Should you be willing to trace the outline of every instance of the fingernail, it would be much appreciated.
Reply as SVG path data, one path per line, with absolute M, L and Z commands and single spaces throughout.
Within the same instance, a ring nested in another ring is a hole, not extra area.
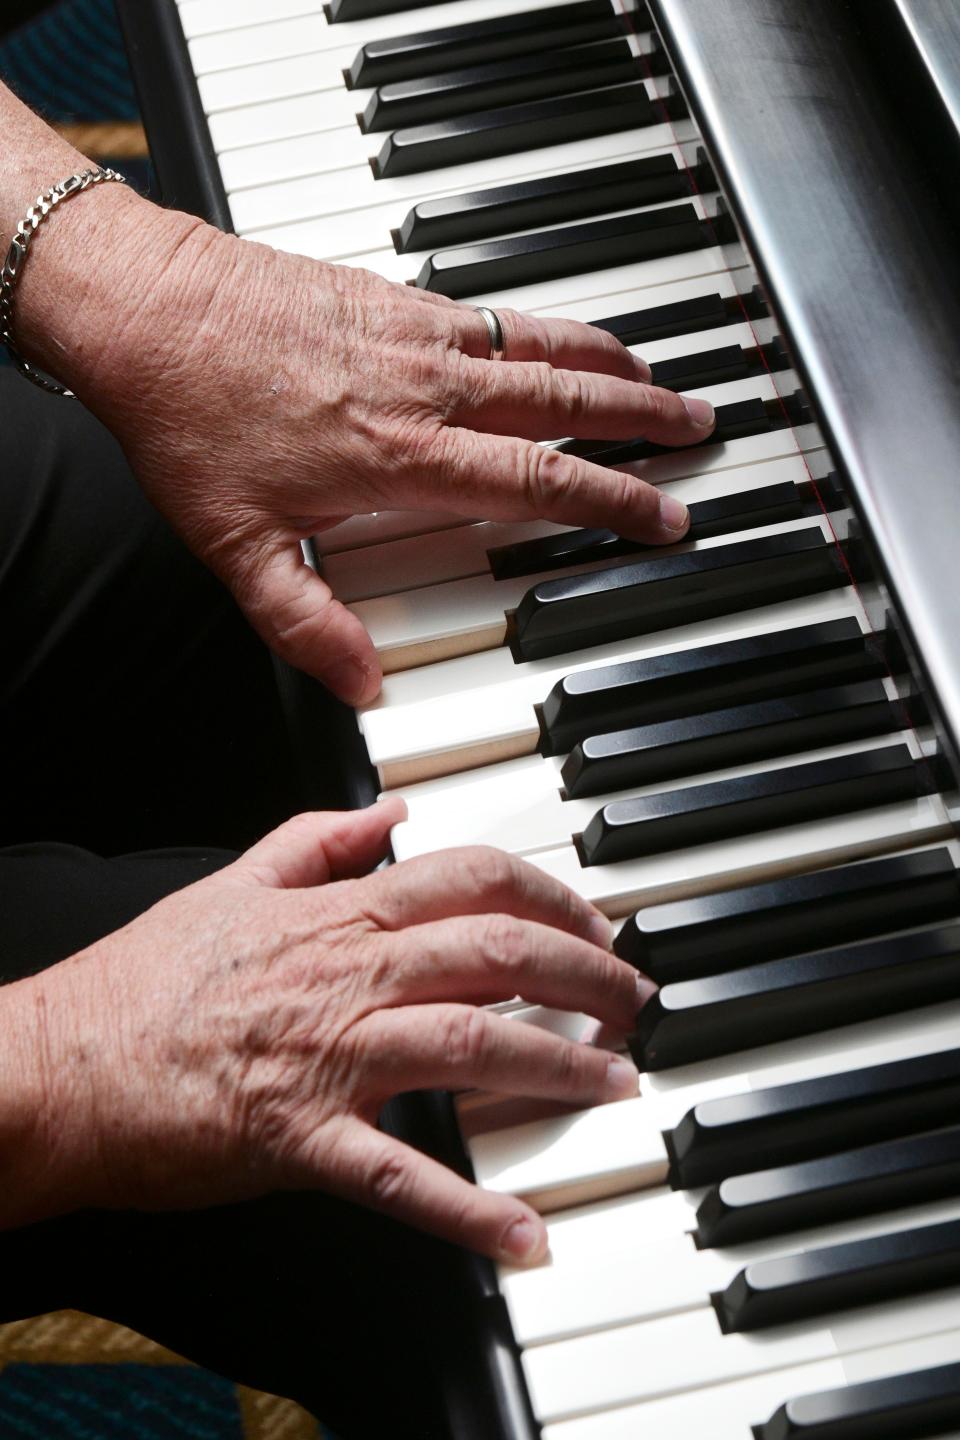
M 507 1230 L 501 1243 L 501 1247 L 505 1256 L 518 1261 L 527 1261 L 536 1257 L 543 1246 L 543 1229 L 528 1218 L 523 1218 L 514 1222 Z
M 358 657 L 350 656 L 340 660 L 323 672 L 321 676 L 322 682 L 341 699 L 352 704 L 358 703 L 366 696 L 370 682 L 370 669 Z
M 641 972 L 637 972 L 636 978 L 637 998 L 637 1008 L 639 1013 L 656 992 L 658 987 L 654 981 Z
M 639 357 L 634 357 L 634 361 L 637 372 L 640 379 L 643 383 L 649 383 L 652 379 L 652 370 L 648 363 Z
M 688 415 L 695 425 L 702 428 L 712 427 L 715 420 L 715 414 L 713 406 L 707 401 L 701 398 L 695 398 L 681 395 L 681 400 Z
M 689 520 L 689 511 L 684 503 L 665 493 L 660 493 L 659 504 L 660 519 L 663 526 L 671 531 L 682 532 L 686 530 Z
M 591 918 L 588 928 L 588 937 L 591 942 L 600 948 L 607 950 L 611 948 L 613 940 L 613 928 L 610 922 L 604 915 L 597 913 Z
M 627 1059 L 618 1055 L 612 1055 L 608 1064 L 605 1092 L 608 1100 L 617 1100 L 631 1098 L 637 1095 L 639 1090 L 639 1074 L 635 1066 Z
M 402 812 L 402 818 L 405 819 L 409 818 L 409 810 L 406 800 L 395 792 L 387 791 L 382 791 L 376 797 L 376 804 L 383 804 L 390 803 L 397 807 L 399 812 Z

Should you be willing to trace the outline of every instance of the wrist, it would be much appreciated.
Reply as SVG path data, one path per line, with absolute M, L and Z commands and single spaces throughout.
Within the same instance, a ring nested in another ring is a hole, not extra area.
M 118 183 L 102 183 L 61 202 L 36 231 L 23 264 L 14 304 L 14 337 L 21 355 L 75 392 L 96 413 L 109 413 L 132 381 L 128 360 L 133 350 L 158 344 L 155 290 L 167 266 L 195 230 L 210 228 L 194 217 L 160 208 Z

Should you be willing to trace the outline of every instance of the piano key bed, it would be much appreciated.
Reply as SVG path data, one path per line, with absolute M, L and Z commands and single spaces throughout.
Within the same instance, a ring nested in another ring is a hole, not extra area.
M 457 1143 L 481 1185 L 524 1196 L 549 1218 L 550 1261 L 530 1271 L 467 1267 L 483 1313 L 492 1409 L 455 1433 L 549 1440 L 828 1440 L 960 1433 L 960 893 L 957 844 L 927 716 L 894 684 L 895 659 L 853 583 L 845 493 L 719 196 L 714 175 L 643 0 L 238 0 L 151 0 L 147 19 L 123 16 L 133 46 L 161 32 L 185 84 L 193 170 L 175 194 L 199 193 L 210 216 L 255 240 L 484 304 L 577 318 L 609 328 L 651 362 L 656 382 L 709 398 L 718 409 L 718 434 L 699 448 L 670 453 L 637 441 L 576 448 L 645 477 L 690 505 L 692 528 L 683 545 L 650 551 L 605 532 L 394 513 L 345 521 L 315 546 L 325 578 L 371 631 L 387 675 L 382 696 L 358 721 L 377 784 L 405 795 L 410 816 L 393 835 L 398 860 L 448 846 L 486 842 L 511 850 L 585 894 L 618 922 L 617 952 L 661 983 L 628 1044 L 642 1075 L 638 1098 L 571 1115 L 505 1096 L 457 1096 Z M 587 1019 L 516 1004 L 504 1008 L 517 1022 L 587 1036 Z

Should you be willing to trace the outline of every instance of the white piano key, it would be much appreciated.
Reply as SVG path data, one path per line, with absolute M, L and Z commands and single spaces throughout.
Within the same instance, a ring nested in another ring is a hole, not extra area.
M 203 112 L 208 118 L 219 111 L 230 110 L 255 104 L 328 91 L 340 94 L 343 90 L 343 68 L 351 63 L 355 52 L 350 46 L 320 54 L 313 51 L 255 65 L 216 71 L 196 76 Z
M 227 152 L 219 157 L 221 173 L 234 216 L 239 216 L 238 229 L 247 227 L 243 205 L 237 194 L 249 189 L 273 189 L 282 183 L 327 172 L 337 172 L 352 166 L 367 166 L 377 151 L 376 137 L 364 136 L 352 117 L 341 117 L 336 126 L 321 132 L 261 143 Z M 275 223 L 277 217 L 271 214 L 267 223 Z
M 663 285 L 654 292 L 628 286 L 620 290 L 608 289 L 603 282 L 604 276 L 617 275 L 616 271 L 607 272 L 601 277 L 595 293 L 586 298 L 562 300 L 554 298 L 526 307 L 531 313 L 580 320 L 586 322 L 644 309 L 648 306 L 668 304 L 707 294 L 719 294 L 724 297 L 748 293 L 752 287 L 753 273 L 745 266 Z
M 260 230 L 255 235 L 264 242 L 318 259 L 330 259 L 385 248 L 392 244 L 392 230 L 399 229 L 417 198 L 408 194 L 380 199 L 380 189 L 363 190 L 360 203 L 351 208 L 337 210 L 336 225 L 330 225 L 326 215 Z M 437 169 L 421 177 L 424 187 L 430 187 L 430 195 L 461 194 L 461 187 L 443 188 L 445 171 Z M 561 168 L 548 165 L 536 168 L 538 159 L 544 152 L 529 152 L 529 160 L 535 169 L 518 178 L 530 180 L 579 168 L 571 165 Z M 212 129 L 219 120 L 225 122 L 232 116 L 242 117 L 246 112 L 233 111 L 211 119 Z M 276 106 L 300 104 L 300 100 L 276 102 Z M 250 113 L 275 107 L 252 106 Z M 662 153 L 680 153 L 673 146 Z M 617 159 L 636 158 L 633 152 Z M 221 161 L 225 166 L 228 157 L 221 154 Z M 391 182 L 372 182 L 378 187 Z
M 373 91 L 370 87 L 348 90 L 340 83 L 329 88 L 245 103 L 239 102 L 232 108 L 218 110 L 208 116 L 208 123 L 215 151 L 221 156 L 228 151 L 328 130 L 354 123 L 357 115 L 362 113 Z M 682 163 L 696 163 L 695 145 L 675 147 Z M 637 47 L 642 51 L 650 49 L 651 37 L 644 37 Z M 291 62 L 290 81 L 296 87 L 299 83 L 294 77 L 300 72 Z M 367 233 L 385 233 L 389 230 L 370 226 Z M 221 90 L 231 82 L 224 81 L 218 85 Z M 399 224 L 402 217 L 390 224 Z
M 376 648 L 385 673 L 420 666 L 483 649 L 492 649 L 505 644 L 508 618 L 533 586 L 554 574 L 571 575 L 610 568 L 610 560 L 596 560 L 561 570 L 498 580 L 489 573 L 355 602 L 349 607 L 366 628 Z M 744 539 L 756 539 L 802 529 L 819 529 L 831 540 L 826 519 L 810 516 L 797 520 L 785 521 L 727 535 L 713 536 L 665 548 L 668 553 L 707 550 Z M 772 388 L 772 381 L 762 379 L 689 393 L 715 395 L 739 387 Z
M 530 576 L 496 580 L 489 573 L 353 603 L 348 608 L 363 623 L 375 646 L 385 674 L 442 661 L 449 658 L 501 647 L 506 641 L 508 615 L 517 608 L 527 591 L 544 579 L 558 573 L 568 576 L 609 568 L 610 560 L 596 560 L 579 565 Z M 793 528 L 824 528 L 814 516 L 805 523 L 783 522 L 728 536 L 716 536 L 670 548 L 685 552 L 714 548 L 720 543 L 784 533 Z
M 188 46 L 193 70 L 198 77 L 218 71 L 253 66 L 266 62 L 318 51 L 331 32 L 321 10 L 238 28 L 215 32 L 189 40 Z M 345 47 L 343 41 L 334 53 Z
M 830 819 L 742 837 L 735 842 L 716 842 L 678 852 L 608 865 L 582 867 L 574 845 L 530 854 L 528 861 L 581 894 L 611 916 L 622 916 L 643 905 L 712 892 L 885 853 L 910 846 L 949 838 L 952 832 L 942 799 L 934 795 Z M 677 867 L 677 854 L 683 854 L 684 874 Z
M 336 139 L 350 132 L 346 128 L 325 133 L 324 157 L 311 174 L 303 178 L 259 185 L 234 193 L 232 209 L 237 230 L 244 234 L 270 229 L 266 242 L 271 244 L 279 227 L 314 218 L 320 219 L 347 210 L 394 201 L 406 202 L 407 207 L 433 195 L 466 192 L 533 175 L 580 167 L 662 151 L 674 144 L 674 133 L 668 125 L 650 125 L 604 137 L 586 139 L 422 172 L 377 179 L 366 161 L 358 162 L 354 153 L 344 154 Z M 302 226 L 292 239 L 308 242 L 311 233 Z M 358 130 L 357 135 L 366 146 L 371 137 L 363 137 Z
M 508 1306 L 514 1336 L 524 1348 L 710 1306 L 712 1294 L 724 1290 L 745 1265 L 960 1219 L 960 1199 L 862 1218 L 805 1232 L 778 1236 L 724 1250 L 698 1250 L 691 1234 L 650 1235 L 643 1231 L 643 1194 L 620 1201 L 634 1218 L 633 1228 L 621 1234 L 622 1246 L 616 1253 L 605 1244 L 599 1252 L 587 1243 L 561 1261 L 554 1256 L 533 1269 L 500 1268 L 499 1284 Z M 694 1201 L 689 1207 L 691 1225 L 694 1218 Z M 554 1237 L 548 1216 L 548 1233 Z
M 740 1268 L 723 1260 L 714 1252 L 699 1252 L 689 1234 L 633 1246 L 621 1256 L 592 1257 L 581 1266 L 561 1269 L 548 1263 L 521 1275 L 516 1272 L 500 1276 L 500 1288 L 506 1299 L 514 1338 L 524 1348 L 634 1322 L 704 1308 L 713 1289 L 724 1289 Z
M 320 0 L 178 0 L 179 16 L 187 39 L 227 30 L 295 16 L 322 13 Z
M 438 779 L 399 790 L 408 804 L 409 818 L 393 828 L 391 839 L 397 860 L 463 845 L 492 845 L 524 857 L 568 843 L 583 831 L 602 805 L 617 800 L 678 791 L 711 782 L 732 779 L 907 743 L 914 750 L 918 749 L 911 732 L 902 732 L 843 742 L 780 757 L 760 759 L 750 763 L 684 776 L 668 783 L 658 782 L 579 799 L 564 799 L 560 771 L 562 757 L 529 756 L 495 764 L 461 776 Z M 657 858 L 683 879 L 686 850 L 676 850 Z M 721 872 L 729 853 L 738 849 L 739 839 L 712 842 Z
M 862 619 L 857 595 L 850 588 L 666 630 L 628 642 L 617 642 L 551 659 L 515 664 L 509 651 L 501 648 L 386 677 L 380 698 L 358 716 L 369 754 L 385 788 L 393 788 L 531 753 L 540 740 L 535 706 L 542 703 L 555 683 L 575 671 L 848 616 Z
M 211 114 L 208 121 L 212 142 L 217 153 L 224 185 L 228 191 L 245 182 L 233 172 L 234 156 L 256 152 L 267 156 L 270 142 L 289 141 L 296 137 L 312 137 L 311 162 L 306 170 L 286 169 L 249 183 L 262 183 L 263 178 L 280 179 L 311 172 L 316 166 L 316 156 L 325 142 L 321 133 L 336 130 L 354 122 L 356 112 L 362 112 L 370 91 L 345 92 L 340 88 L 319 91 L 245 105 Z
M 385 133 L 364 134 L 356 119 L 363 110 L 369 91 L 330 91 L 322 92 L 322 122 L 313 133 L 299 132 L 288 138 L 259 137 L 254 143 L 228 151 L 219 157 L 221 174 L 228 193 L 343 168 L 348 163 L 367 164 L 379 154 L 385 141 Z M 428 185 L 442 184 L 443 169 L 457 167 L 441 167 L 421 173 Z M 656 97 L 665 87 L 665 81 L 644 81 L 649 96 Z M 366 242 L 366 248 L 372 249 L 389 238 L 387 230 Z M 538 151 L 527 151 L 527 155 L 536 157 Z M 417 269 L 423 260 L 417 257 Z
M 600 1198 L 648 1186 L 662 1185 L 666 1180 L 668 1159 L 661 1132 L 647 1122 L 644 1104 L 638 1097 L 475 1137 L 469 1148 L 477 1183 L 487 1190 L 521 1196 L 543 1212 L 576 1204 L 582 1196 Z
M 956 1326 L 960 1289 L 950 1289 L 934 1296 L 876 1305 L 830 1321 L 803 1322 L 758 1335 L 722 1333 L 714 1310 L 710 1308 L 537 1347 L 523 1353 L 523 1367 L 535 1413 L 542 1422 L 551 1422 L 784 1368 L 898 1343 L 904 1334 L 919 1338 L 952 1330 Z
M 324 575 L 338 599 L 345 603 L 491 573 L 487 552 L 492 548 L 573 529 L 543 520 L 525 522 L 482 522 L 462 525 L 439 542 L 435 535 L 413 535 L 378 545 L 361 554 L 348 552 L 325 560 Z M 695 476 L 664 484 L 663 489 L 687 504 L 750 491 L 763 486 L 784 483 L 802 484 L 809 478 L 803 456 L 795 455 L 761 465 L 733 468 L 712 476 Z
M 704 1101 L 955 1049 L 960 1028 L 960 1001 L 950 1001 L 821 1032 L 659 1072 L 640 1074 L 640 1092 L 656 1125 L 664 1131 L 674 1128 L 692 1107 Z M 470 1113 L 464 1132 L 470 1136 L 515 1124 L 526 1118 L 492 1097 L 477 1099 L 479 1092 L 471 1092 L 471 1099 L 459 1101 L 457 1106 Z M 539 1023 L 587 1043 L 598 1043 L 596 1023 L 538 1007 Z M 617 1049 L 617 1037 L 610 1035 L 602 1042 Z
M 534 1277 L 554 1271 L 572 1276 L 620 1257 L 629 1265 L 633 1256 L 650 1254 L 664 1244 L 692 1234 L 702 1190 L 672 1190 L 664 1186 L 623 1195 L 548 1214 L 545 1219 L 549 1243 L 548 1259 L 535 1268 L 499 1267 L 501 1285 L 517 1290 L 524 1286 L 526 1276 Z M 745 1255 L 787 1253 L 799 1248 L 814 1248 L 880 1233 L 888 1229 L 914 1228 L 951 1219 L 960 1211 L 960 1195 L 944 1199 L 799 1231 L 746 1245 L 697 1252 L 742 1265 Z
M 477 523 L 451 513 L 405 510 L 387 510 L 353 516 L 311 538 L 317 555 L 334 555 L 395 540 L 421 536 Z
M 543 1440 L 667 1440 L 753 1440 L 753 1426 L 763 1423 L 784 1403 L 799 1396 L 960 1361 L 960 1329 L 947 1328 L 938 1333 L 904 1340 L 758 1374 L 745 1379 L 677 1393 L 667 1398 L 624 1407 L 550 1425 L 543 1430 Z
M 413 284 L 434 252 L 428 251 L 398 254 L 392 244 L 354 254 L 344 253 L 323 257 L 342 264 L 368 269 L 393 282 Z M 685 277 L 692 272 L 699 275 L 703 273 L 703 250 L 692 250 L 659 257 L 644 262 L 643 285 L 647 287 L 675 280 L 678 276 Z M 573 284 L 579 288 L 585 283 L 591 289 L 606 284 L 609 271 L 594 269 L 567 277 L 567 291 Z M 499 307 L 516 308 L 511 291 L 505 291 Z M 669 201 L 646 209 L 675 208 L 684 202 Z M 531 286 L 515 287 L 525 294 Z M 331 230 L 330 241 L 335 243 L 335 231 Z M 562 229 L 562 223 L 545 229 Z M 694 205 L 699 211 L 702 207 L 698 200 Z M 608 267 L 619 270 L 625 267 Z M 519 308 L 530 309 L 525 305 Z M 610 217 L 596 216 L 601 219 Z
M 960 1027 L 960 1001 L 951 1001 L 838 1028 L 825 1027 L 822 1032 L 701 1062 L 641 1076 L 641 1092 L 662 1129 L 674 1128 L 691 1107 L 702 1101 L 884 1064 L 956 1048 Z
M 487 550 L 492 547 L 535 539 L 569 529 L 544 520 L 525 522 L 484 522 L 461 525 L 445 533 L 441 543 L 436 536 L 419 534 L 369 547 L 363 552 L 351 551 L 329 556 L 324 563 L 324 576 L 338 599 L 345 603 L 397 593 L 402 591 L 490 573 Z

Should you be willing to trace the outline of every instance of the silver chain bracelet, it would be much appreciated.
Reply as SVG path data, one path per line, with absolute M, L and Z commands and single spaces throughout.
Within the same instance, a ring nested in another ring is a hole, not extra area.
M 32 238 L 41 224 L 60 202 L 101 182 L 114 181 L 125 184 L 125 177 L 110 168 L 96 168 L 71 175 L 38 197 L 19 224 L 9 247 L 0 275 L 0 337 L 20 373 L 47 392 L 72 398 L 73 392 L 33 368 L 21 355 L 13 339 L 13 305 L 16 288 Z

